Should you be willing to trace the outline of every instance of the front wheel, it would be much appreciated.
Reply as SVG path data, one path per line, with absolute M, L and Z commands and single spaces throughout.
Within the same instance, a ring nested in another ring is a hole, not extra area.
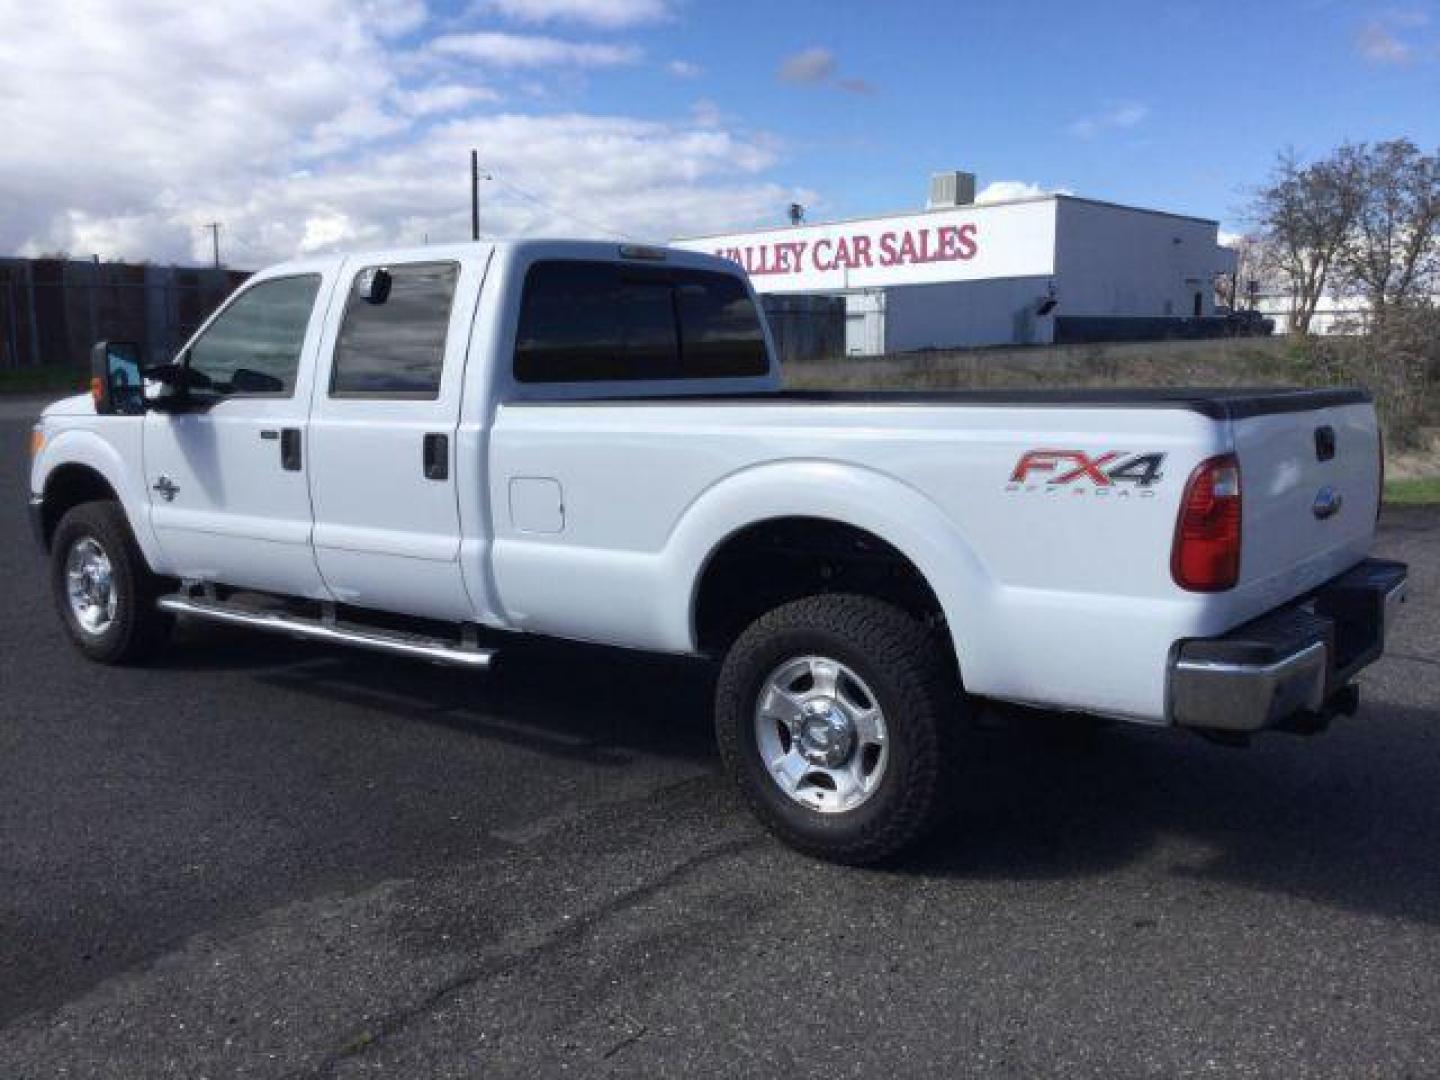
M 948 795 L 962 730 L 964 699 L 949 651 L 939 637 L 895 606 L 861 595 L 821 595 L 786 604 L 759 618 L 739 637 L 725 659 L 718 682 L 716 722 L 719 747 L 726 766 L 760 819 L 783 840 L 803 852 L 838 862 L 861 864 L 884 860 L 916 840 L 937 820 Z
M 134 662 L 151 655 L 167 639 L 173 620 L 154 606 L 163 582 L 151 573 L 133 537 L 121 508 L 113 502 L 89 502 L 74 507 L 63 516 L 56 529 L 50 553 L 51 587 L 66 629 L 75 645 L 89 658 L 107 664 Z

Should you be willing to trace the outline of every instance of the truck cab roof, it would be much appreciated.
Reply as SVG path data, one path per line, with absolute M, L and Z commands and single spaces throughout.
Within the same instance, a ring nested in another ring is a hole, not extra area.
M 496 258 L 512 263 L 527 263 L 543 259 L 578 259 L 635 263 L 643 265 L 672 265 L 706 269 L 736 275 L 744 275 L 735 263 L 709 254 L 668 247 L 621 241 L 604 241 L 557 238 L 483 238 L 479 241 L 374 248 L 299 258 L 268 266 L 257 273 L 256 277 L 271 277 L 341 266 L 347 263 L 361 264 L 391 262 L 450 261 L 463 262 Z

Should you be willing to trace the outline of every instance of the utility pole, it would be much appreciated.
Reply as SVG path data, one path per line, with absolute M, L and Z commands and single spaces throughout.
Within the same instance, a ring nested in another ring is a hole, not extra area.
M 221 266 L 219 246 L 219 234 L 222 222 L 212 222 L 207 224 L 203 227 L 211 231 L 212 237 L 213 265 L 217 269 Z
M 479 176 L 478 151 L 473 149 L 470 154 L 471 174 L 471 203 L 472 241 L 478 241 L 480 237 L 479 196 Z

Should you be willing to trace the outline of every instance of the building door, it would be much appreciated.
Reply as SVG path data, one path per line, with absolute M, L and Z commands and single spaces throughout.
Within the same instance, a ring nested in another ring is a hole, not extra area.
M 1197 291 L 1193 297 L 1193 318 L 1200 319 L 1203 315 L 1203 296 L 1201 292 Z

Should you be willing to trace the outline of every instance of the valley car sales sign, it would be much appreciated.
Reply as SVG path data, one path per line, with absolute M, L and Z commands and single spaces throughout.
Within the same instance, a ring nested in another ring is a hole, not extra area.
M 1054 273 L 1056 203 L 1052 198 L 1024 202 L 969 206 L 915 214 L 673 241 L 673 246 L 717 255 L 742 265 L 758 292 L 816 292 L 983 279 L 1050 275 Z

